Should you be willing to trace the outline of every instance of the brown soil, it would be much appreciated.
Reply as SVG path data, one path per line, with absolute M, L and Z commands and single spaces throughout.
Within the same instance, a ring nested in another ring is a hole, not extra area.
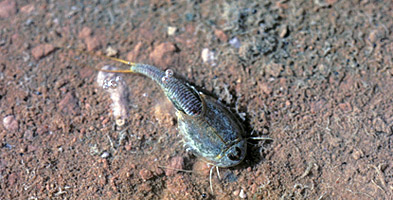
M 186 2 L 164 1 L 24 1 L 2 0 L 0 4 L 0 157 L 0 199 L 277 199 L 393 199 L 393 42 L 392 1 L 329 0 L 267 1 L 256 3 L 249 1 L 192 1 Z M 220 169 L 221 179 L 215 173 L 212 180 L 214 192 L 209 189 L 209 168 L 184 148 L 178 133 L 174 109 L 159 88 L 147 78 L 135 75 L 122 75 L 127 95 L 120 103 L 126 108 L 127 116 L 124 126 L 114 116 L 110 94 L 97 84 L 97 72 L 88 66 L 99 67 L 114 63 L 106 59 L 83 55 L 60 47 L 71 47 L 154 65 L 162 69 L 172 68 L 175 73 L 223 102 L 243 119 L 249 137 L 270 136 L 274 141 L 250 141 L 247 159 L 236 168 Z

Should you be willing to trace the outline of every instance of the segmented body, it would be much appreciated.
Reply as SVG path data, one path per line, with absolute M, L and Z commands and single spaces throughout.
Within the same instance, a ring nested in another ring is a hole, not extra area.
M 244 158 L 246 154 L 246 141 L 243 137 L 243 128 L 241 124 L 231 112 L 218 102 L 212 98 L 204 95 L 188 84 L 172 76 L 171 73 L 167 73 L 153 66 L 142 64 L 133 64 L 129 71 L 142 74 L 154 80 L 163 90 L 168 98 L 174 105 L 177 110 L 176 114 L 178 118 L 179 129 L 184 138 L 186 145 L 198 156 L 199 156 L 209 163 L 219 167 L 229 167 L 239 164 Z
M 131 67 L 131 71 L 143 74 L 149 77 L 159 84 L 164 91 L 167 97 L 169 98 L 176 108 L 178 110 L 182 111 L 187 114 L 193 116 L 200 115 L 202 111 L 202 102 L 197 92 L 187 85 L 178 79 L 172 76 L 168 76 L 165 72 L 153 66 L 144 64 L 137 64 Z

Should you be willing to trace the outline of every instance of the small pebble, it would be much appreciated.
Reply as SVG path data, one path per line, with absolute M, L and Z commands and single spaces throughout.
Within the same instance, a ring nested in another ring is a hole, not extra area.
M 3 119 L 3 124 L 6 130 L 10 131 L 14 131 L 18 130 L 18 122 L 13 115 L 10 115 L 4 118 Z
M 89 36 L 84 39 L 85 44 L 86 44 L 88 52 L 89 51 L 93 51 L 97 49 L 102 45 L 102 41 L 100 37 L 96 36 L 92 37 L 94 36 Z
M 74 95 L 70 92 L 68 92 L 64 97 L 58 104 L 59 111 L 63 112 L 69 114 L 67 113 L 75 114 L 79 112 L 80 110 L 80 108 L 78 104 L 78 101 Z
M 153 173 L 149 170 L 145 169 L 141 169 L 139 173 L 140 177 L 144 180 L 148 180 L 153 177 Z
M 280 35 L 279 33 L 280 38 L 282 38 L 286 37 L 288 32 L 288 28 L 287 25 L 283 25 L 280 29 Z
M 208 177 L 210 172 L 211 166 L 205 162 L 201 160 L 197 161 L 196 161 L 193 166 L 193 171 L 194 173 L 202 175 L 207 177 L 207 175 Z M 237 196 L 236 194 L 235 196 Z
M 109 157 L 111 155 L 109 153 L 105 151 L 105 152 L 102 153 L 101 158 L 105 158 L 104 159 Z
M 81 40 L 82 39 L 86 38 L 92 35 L 92 30 L 88 27 L 83 27 L 81 31 L 79 32 L 78 36 Z
M 184 161 L 183 157 L 179 156 L 172 158 L 168 169 L 165 170 L 166 177 L 167 176 L 171 176 L 175 175 L 178 171 L 178 170 L 182 170 L 184 167 Z
M 125 123 L 125 119 L 124 119 L 120 117 L 119 116 L 116 120 L 116 125 L 120 127 L 124 125 Z
M 226 42 L 228 41 L 228 37 L 223 30 L 217 29 L 214 31 L 214 33 L 218 39 L 222 42 Z
M 239 196 L 239 197 L 243 199 L 247 198 L 247 196 L 243 189 L 241 189 Z
M 372 32 L 371 30 L 371 34 L 370 32 L 368 39 L 369 37 L 369 41 L 373 43 L 376 42 L 379 34 L 378 30 L 373 30 Z
M 171 65 L 173 57 L 177 50 L 177 48 L 175 44 L 170 42 L 163 42 L 155 47 L 153 51 L 149 54 L 149 58 L 155 63 L 165 66 L 166 65 Z
M 169 26 L 167 32 L 169 36 L 171 36 L 175 34 L 177 30 L 177 28 L 175 27 Z
M 118 53 L 118 51 L 113 48 L 109 46 L 106 50 L 106 56 L 111 57 L 116 56 Z
M 39 60 L 41 58 L 46 56 L 51 53 L 55 50 L 55 47 L 53 45 L 49 44 L 42 44 L 40 45 L 39 45 L 34 48 L 33 48 L 31 52 L 33 57 L 37 60 Z
M 360 150 L 354 150 L 354 152 L 352 154 L 353 159 L 358 160 L 363 157 L 364 153 Z
M 236 37 L 235 37 L 231 39 L 230 38 L 229 43 L 230 45 L 235 48 L 240 48 L 241 46 L 241 44 L 238 38 Z
M 29 14 L 35 10 L 35 6 L 32 2 L 32 4 L 29 4 L 21 7 L 20 10 L 21 12 L 25 14 Z
M 201 53 L 201 57 L 204 63 L 208 63 L 214 66 L 215 64 L 215 55 L 214 51 L 210 51 L 208 48 L 204 48 Z

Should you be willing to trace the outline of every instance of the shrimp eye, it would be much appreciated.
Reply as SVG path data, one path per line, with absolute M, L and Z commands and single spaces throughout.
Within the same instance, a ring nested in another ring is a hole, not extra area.
M 230 153 L 228 156 L 229 159 L 233 161 L 237 161 L 241 159 L 241 156 L 242 152 L 240 148 L 239 147 L 235 147 L 235 152 Z

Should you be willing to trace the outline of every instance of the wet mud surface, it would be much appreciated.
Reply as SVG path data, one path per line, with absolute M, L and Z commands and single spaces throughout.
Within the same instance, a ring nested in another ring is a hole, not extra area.
M 57 1 L 23 1 L 1 0 L 0 8 L 0 199 L 391 199 L 393 194 L 393 86 L 392 1 L 339 1 L 335 0 L 293 1 L 216 1 Z M 209 174 L 210 167 L 185 149 L 178 131 L 174 108 L 157 85 L 146 77 L 128 74 L 120 74 L 121 88 L 104 89 L 97 82 L 98 72 L 93 69 L 109 65 L 125 70 L 125 66 L 100 57 L 83 54 L 69 48 L 94 52 L 99 55 L 113 56 L 132 61 L 154 65 L 162 69 L 172 69 L 176 75 L 227 105 L 245 125 L 248 137 L 270 136 L 274 141 L 250 140 L 246 159 L 240 166 L 220 170 L 220 179 L 214 171 L 212 182 L 214 191 L 210 191 Z M 118 96 L 112 97 L 115 90 Z

